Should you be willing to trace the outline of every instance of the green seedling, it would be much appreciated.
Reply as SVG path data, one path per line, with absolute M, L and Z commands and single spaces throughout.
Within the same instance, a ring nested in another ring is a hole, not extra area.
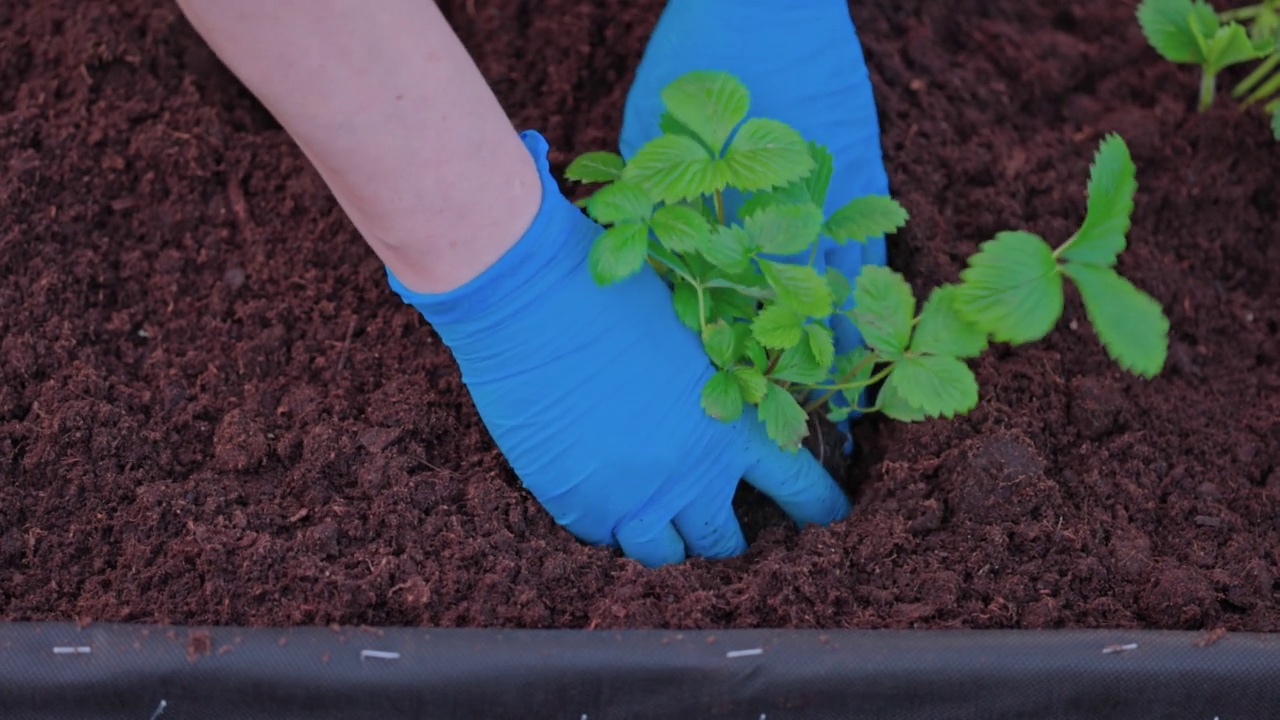
M 1056 324 L 1064 308 L 1063 277 L 1071 280 L 1079 290 L 1088 318 L 1105 350 L 1121 367 L 1148 380 L 1162 370 L 1167 354 L 1169 324 L 1158 302 L 1121 276 L 1115 269 L 1119 255 L 1126 247 L 1137 185 L 1135 167 L 1123 139 L 1113 134 L 1105 138 L 1096 154 L 1087 191 L 1086 218 L 1077 232 L 1055 249 L 1039 236 L 1028 232 L 1005 232 L 984 243 L 962 271 L 957 306 L 961 315 L 998 341 L 1020 344 L 1042 339 Z
M 591 249 L 588 267 L 602 286 L 621 282 L 649 264 L 670 284 L 676 317 L 700 337 L 716 371 L 700 392 L 702 407 L 712 417 L 733 422 L 753 405 L 771 437 L 784 448 L 796 449 L 808 432 L 808 413 L 823 411 L 834 422 L 857 412 L 879 412 L 902 421 L 956 416 L 977 406 L 977 380 L 965 361 L 985 351 L 991 339 L 1018 344 L 1040 338 L 1052 328 L 1063 310 L 1062 277 L 1073 279 L 1085 297 L 1085 307 L 1105 348 L 1123 367 L 1148 378 L 1164 365 L 1168 324 L 1157 303 L 1115 273 L 1114 264 L 1124 247 L 1136 182 L 1127 149 L 1118 137 L 1108 138 L 1099 152 L 1089 189 L 1088 214 L 1079 232 L 1055 251 L 1031 233 L 1004 233 L 982 246 L 956 284 L 936 288 L 920 308 L 905 277 L 885 267 L 867 266 L 854 280 L 816 263 L 821 237 L 836 243 L 862 242 L 898 231 L 908 220 L 908 212 L 888 195 L 857 197 L 828 215 L 823 213 L 834 161 L 828 150 L 778 120 L 748 117 L 751 95 L 738 79 L 725 73 L 700 71 L 680 77 L 663 90 L 662 132 L 627 160 L 612 152 L 589 152 L 575 159 L 565 171 L 570 180 L 603 185 L 581 203 L 591 217 L 606 227 Z M 866 346 L 838 353 L 830 323 L 838 314 L 848 318 L 864 336 Z M 884 382 L 873 407 L 859 405 L 869 386 Z M 735 214 L 730 197 L 742 200 Z
M 1203 112 L 1211 107 L 1215 99 L 1217 78 L 1224 69 L 1239 64 L 1262 61 L 1251 73 L 1232 88 L 1231 96 L 1240 102 L 1242 108 L 1261 103 L 1272 116 L 1273 129 L 1280 124 L 1280 100 L 1273 97 L 1280 92 L 1280 0 L 1267 0 L 1255 5 L 1219 12 L 1202 0 L 1143 0 L 1137 10 L 1138 21 L 1151 46 L 1163 57 L 1171 62 L 1201 66 L 1201 79 L 1198 107 Z

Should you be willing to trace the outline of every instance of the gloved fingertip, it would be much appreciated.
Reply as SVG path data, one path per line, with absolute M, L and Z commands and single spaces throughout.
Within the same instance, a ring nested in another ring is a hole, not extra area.
M 837 428 L 842 434 L 844 438 L 844 442 L 842 446 L 842 452 L 845 457 L 850 457 L 855 446 L 851 432 L 851 422 L 849 417 L 837 423 Z
M 670 520 L 658 521 L 652 518 L 641 517 L 626 522 L 617 529 L 615 537 L 624 554 L 649 568 L 682 562 L 686 556 L 684 541 Z
M 741 555 L 748 547 L 730 500 L 717 498 L 697 501 L 679 512 L 674 520 L 674 525 L 680 533 L 691 555 L 712 559 L 720 559 Z
M 824 526 L 847 516 L 851 510 L 851 505 L 841 489 L 809 451 L 804 448 L 791 454 L 775 446 L 766 448 L 761 459 L 744 473 L 744 479 L 772 499 L 799 525 L 815 524 Z

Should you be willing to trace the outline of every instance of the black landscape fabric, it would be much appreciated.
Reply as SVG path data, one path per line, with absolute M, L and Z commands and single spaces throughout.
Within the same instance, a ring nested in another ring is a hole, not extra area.
M 0 625 L 0 718 L 7 720 L 104 720 L 402 718 L 563 718 L 567 720 L 630 718 L 740 718 L 744 720 L 867 718 L 911 720 L 1036 718 L 1245 720 L 1280 718 L 1280 636 L 1142 631 L 793 631 L 750 630 L 717 632 L 627 631 L 528 631 L 347 628 L 262 629 L 17 623 Z

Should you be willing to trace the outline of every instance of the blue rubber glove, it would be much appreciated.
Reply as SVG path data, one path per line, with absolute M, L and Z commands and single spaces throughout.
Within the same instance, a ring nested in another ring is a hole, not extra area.
M 829 214 L 858 196 L 888 193 L 888 181 L 882 158 L 878 120 L 868 71 L 846 0 L 669 0 L 647 47 L 626 102 L 619 148 L 628 159 L 645 143 L 660 134 L 659 119 L 664 108 L 659 94 L 666 85 L 691 70 L 727 71 L 742 80 L 751 92 L 750 116 L 778 119 L 793 126 L 807 139 L 826 145 L 836 160 L 824 211 Z M 824 237 L 817 268 L 834 267 L 855 283 L 863 264 L 884 265 L 886 258 L 884 238 L 839 245 Z M 838 314 L 831 320 L 838 352 L 846 352 L 862 344 L 861 335 L 848 318 Z M 844 308 L 852 307 L 852 298 L 847 298 Z
M 494 440 L 524 484 L 559 523 L 588 543 L 620 546 L 624 553 L 648 566 L 681 561 L 687 554 L 715 558 L 739 554 L 747 547 L 730 502 L 741 478 L 773 498 L 799 524 L 826 524 L 845 516 L 851 508 L 841 490 L 807 450 L 787 454 L 769 439 L 754 413 L 728 424 L 708 417 L 700 406 L 700 388 L 714 372 L 697 336 L 677 320 L 669 289 L 649 266 L 632 278 L 610 287 L 597 286 L 586 265 L 589 248 L 602 229 L 562 195 L 546 160 L 547 145 L 540 135 L 530 132 L 522 136 L 539 169 L 543 187 L 542 205 L 533 223 L 516 245 L 482 275 L 455 291 L 425 295 L 406 288 L 387 270 L 392 288 L 424 315 L 453 353 L 472 398 Z

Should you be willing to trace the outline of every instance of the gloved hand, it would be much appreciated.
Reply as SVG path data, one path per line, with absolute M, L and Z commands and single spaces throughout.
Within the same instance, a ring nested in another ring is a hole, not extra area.
M 514 247 L 478 278 L 449 293 L 427 295 L 409 290 L 388 271 L 391 286 L 426 318 L 452 351 L 479 412 L 496 443 L 522 481 L 557 522 L 587 542 L 620 546 L 624 553 L 649 566 L 681 561 L 688 554 L 717 558 L 739 554 L 747 546 L 730 504 L 738 482 L 743 478 L 774 499 L 797 523 L 827 524 L 846 515 L 850 505 L 839 488 L 809 452 L 787 453 L 770 440 L 753 413 L 731 424 L 710 418 L 700 407 L 700 390 L 713 371 L 697 336 L 678 321 L 668 288 L 650 267 L 620 284 L 601 288 L 589 274 L 587 252 L 602 229 L 562 196 L 549 169 L 543 137 L 531 132 L 522 136 L 538 166 L 543 186 L 542 205 L 532 225 Z
M 660 134 L 659 121 L 663 108 L 660 91 L 679 76 L 694 70 L 728 71 L 744 82 L 751 93 L 750 117 L 768 117 L 788 123 L 806 138 L 827 146 L 836 161 L 824 210 L 829 214 L 858 196 L 888 193 L 888 181 L 881 154 L 879 125 L 868 72 L 846 0 L 669 0 L 651 37 L 626 102 L 619 148 L 628 159 L 645 143 Z M 864 264 L 884 265 L 886 258 L 884 238 L 875 238 L 865 244 L 850 242 L 842 246 L 824 238 L 817 266 L 836 268 L 854 283 Z M 831 320 L 838 352 L 846 352 L 862 344 L 861 334 L 847 318 L 839 314 Z M 847 298 L 844 308 L 852 307 L 852 298 Z

